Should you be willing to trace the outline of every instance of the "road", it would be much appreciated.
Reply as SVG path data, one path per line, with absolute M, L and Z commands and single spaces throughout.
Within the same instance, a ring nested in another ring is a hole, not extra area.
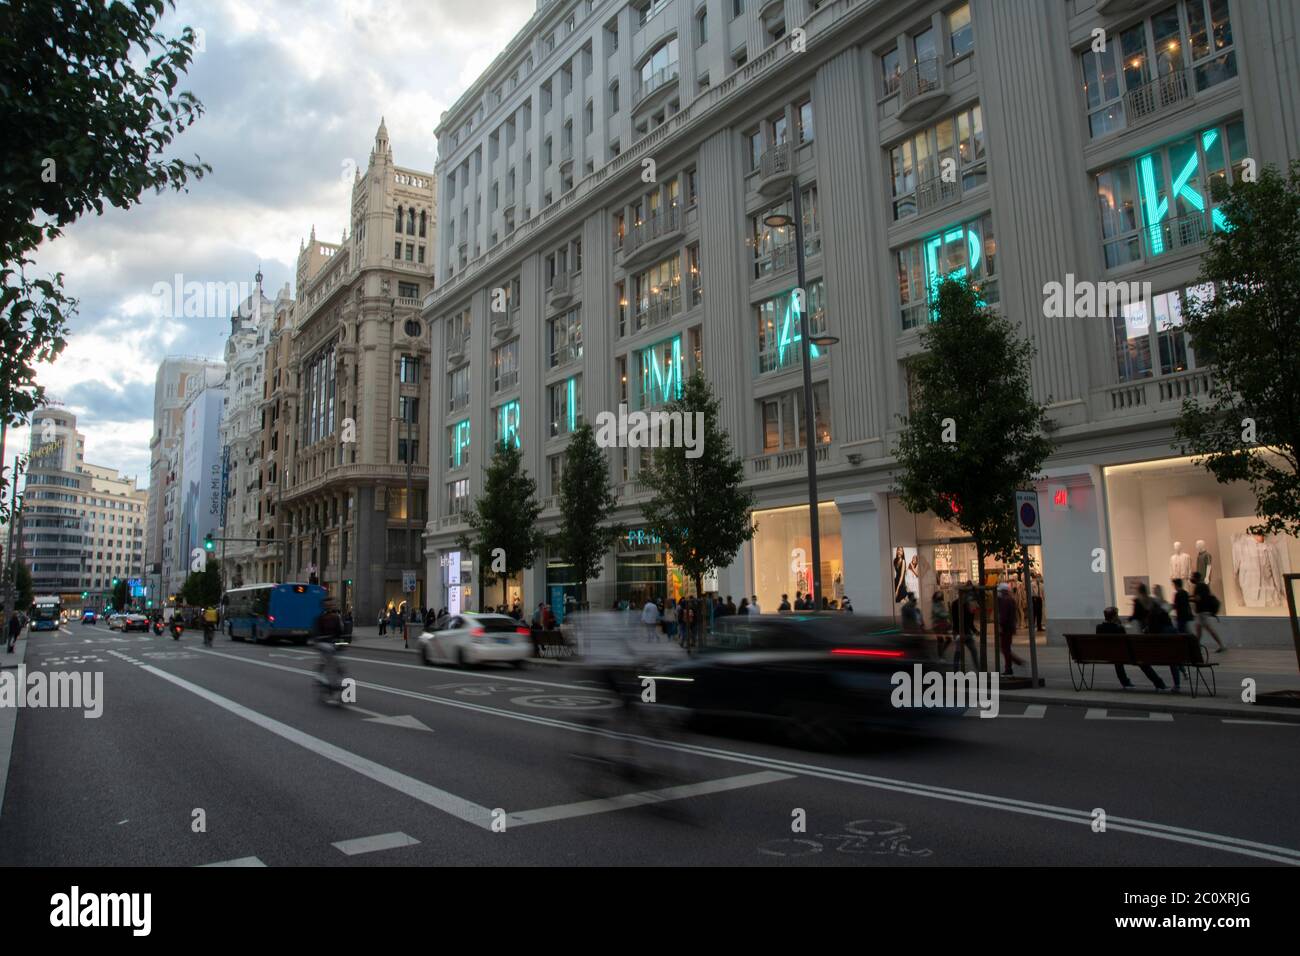
M 323 706 L 309 685 L 315 654 L 306 648 L 236 644 L 219 635 L 211 651 L 190 631 L 180 641 L 76 624 L 28 639 L 28 670 L 103 670 L 103 715 L 90 720 L 74 709 L 19 709 L 0 818 L 0 865 L 348 865 L 725 864 L 752 865 L 1300 865 L 1300 825 L 1283 795 L 1300 790 L 1300 725 L 1133 711 L 1088 714 L 1080 707 L 1006 704 L 998 719 L 951 718 L 923 737 L 879 737 L 848 754 L 798 751 L 762 737 L 683 732 L 640 748 L 662 772 L 649 789 L 592 772 L 584 754 L 594 739 L 582 717 L 609 707 L 606 697 L 565 667 L 463 671 L 423 666 L 407 656 L 354 650 L 346 663 L 358 683 L 355 705 Z

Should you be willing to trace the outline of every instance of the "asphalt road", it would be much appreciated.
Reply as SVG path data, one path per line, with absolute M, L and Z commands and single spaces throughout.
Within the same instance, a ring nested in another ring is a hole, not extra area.
M 294 865 L 581 864 L 898 865 L 1300 865 L 1300 830 L 1292 796 L 1300 787 L 1300 725 L 1113 710 L 1103 717 L 1073 706 L 1007 704 L 997 719 L 958 718 L 937 723 L 923 735 L 877 737 L 847 754 L 798 751 L 757 735 L 681 733 L 642 742 L 609 741 L 592 733 L 584 718 L 610 707 L 606 697 L 566 668 L 460 670 L 422 666 L 407 656 L 353 650 L 346 663 L 359 688 L 354 706 L 323 706 L 310 683 L 315 654 L 308 648 L 235 644 L 220 636 L 208 651 L 195 631 L 178 641 L 75 624 L 28 639 L 28 669 L 103 671 L 105 708 L 96 720 L 70 709 L 19 709 L 0 823 L 0 865 Z M 627 781 L 593 768 L 592 748 L 630 748 L 650 775 Z

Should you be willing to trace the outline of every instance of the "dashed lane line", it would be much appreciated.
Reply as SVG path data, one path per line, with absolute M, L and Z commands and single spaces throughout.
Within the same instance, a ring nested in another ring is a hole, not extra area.
M 330 844 L 345 854 L 351 856 L 408 846 L 418 845 L 421 841 L 401 832 L 389 833 L 335 842 Z

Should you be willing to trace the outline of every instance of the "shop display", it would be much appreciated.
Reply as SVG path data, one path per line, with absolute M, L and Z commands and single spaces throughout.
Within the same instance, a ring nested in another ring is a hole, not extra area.
M 1284 600 L 1281 553 L 1275 542 L 1261 534 L 1239 533 L 1233 536 L 1233 565 L 1244 604 L 1248 607 L 1280 607 Z
M 1197 550 L 1196 561 L 1196 570 L 1202 581 L 1208 585 L 1212 583 L 1213 565 L 1213 560 L 1204 540 L 1196 540 L 1195 545 Z
M 1170 571 L 1170 581 L 1177 580 L 1189 580 L 1192 568 L 1192 557 L 1183 549 L 1181 541 L 1174 541 L 1173 546 L 1173 553 L 1170 557 L 1169 563 Z
M 902 547 L 897 547 L 893 560 L 893 593 L 895 603 L 900 603 L 905 600 L 906 594 L 905 576 L 907 561 Z

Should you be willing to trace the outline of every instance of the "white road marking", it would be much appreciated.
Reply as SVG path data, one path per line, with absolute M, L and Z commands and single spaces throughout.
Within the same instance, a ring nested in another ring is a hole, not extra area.
M 512 813 L 508 817 L 508 825 L 515 826 L 556 821 L 629 808 L 746 788 L 786 780 L 795 779 L 795 775 L 768 771 L 754 773 L 651 791 L 626 794 L 611 798 L 591 800 Z
M 267 865 L 255 856 L 252 856 L 225 861 L 201 865 L 205 867 L 264 867 Z
M 1040 719 L 1045 717 L 1046 711 L 1046 704 L 1027 704 L 1023 713 L 1015 714 L 999 712 L 997 718 L 1031 719 Z M 967 717 L 981 717 L 981 712 L 979 708 L 967 708 L 963 715 Z
M 365 721 L 432 732 L 433 730 L 413 716 L 407 715 L 390 716 L 353 705 L 346 705 L 346 709 L 369 715 Z
M 1287 727 L 1300 727 L 1300 723 L 1293 723 L 1263 720 L 1241 719 L 1235 719 L 1225 718 L 1221 721 L 1226 724 L 1253 725 L 1278 726 Z
M 420 841 L 402 832 L 394 832 L 385 834 L 342 841 L 332 843 L 333 846 L 345 854 L 350 856 L 407 846 L 419 845 Z
M 642 745 L 804 776 L 1042 818 L 1090 827 L 1094 824 L 1091 810 L 1072 808 L 873 775 L 689 743 L 663 740 L 592 727 L 538 714 L 525 713 L 366 682 L 357 681 L 359 687 L 464 710 L 587 735 L 638 742 Z M 1144 820 L 1108 815 L 1108 830 L 1131 833 L 1300 867 L 1300 849 L 1291 848 Z M 314 676 L 313 672 L 249 658 L 209 652 L 257 666 Z M 148 665 L 143 668 L 169 680 L 181 680 Z M 475 810 L 487 814 L 486 808 L 471 805 Z M 473 820 L 476 824 L 490 828 L 490 823 Z
M 450 815 L 485 828 L 491 828 L 491 815 L 488 809 L 315 737 L 197 685 L 150 665 L 142 665 L 143 670 L 170 682 L 286 740 Z
M 1128 721 L 1148 721 L 1171 722 L 1175 719 L 1173 714 L 1164 712 L 1151 712 L 1144 716 L 1129 715 L 1119 716 L 1109 716 L 1107 708 L 1089 708 L 1085 714 L 1085 719 Z

